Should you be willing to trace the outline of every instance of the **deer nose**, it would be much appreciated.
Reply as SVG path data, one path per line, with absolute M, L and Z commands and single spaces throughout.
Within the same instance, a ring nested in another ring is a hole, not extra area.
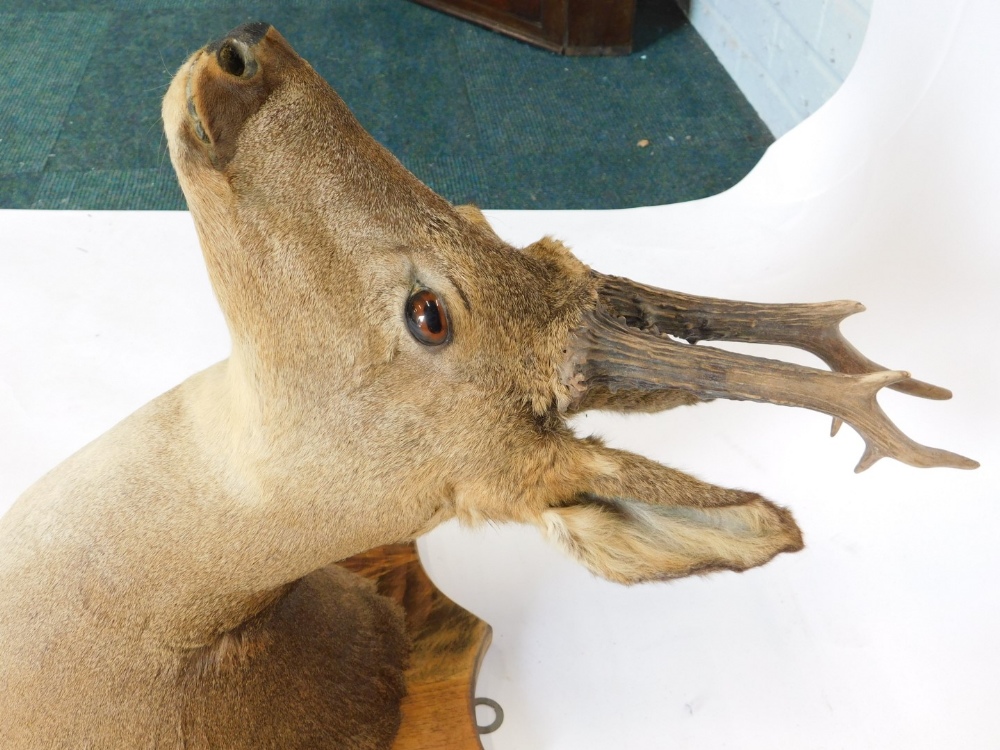
M 260 21 L 255 21 L 243 24 L 233 29 L 221 38 L 205 47 L 207 52 L 214 53 L 219 66 L 223 71 L 237 78 L 249 78 L 253 76 L 259 66 L 253 48 L 263 39 L 267 32 L 271 28 L 270 24 Z

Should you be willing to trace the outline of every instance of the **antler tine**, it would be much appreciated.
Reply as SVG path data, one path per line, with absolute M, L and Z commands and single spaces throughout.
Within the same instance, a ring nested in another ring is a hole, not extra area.
M 865 450 L 855 469 L 856 474 L 866 470 L 883 457 L 891 457 L 913 466 L 925 468 L 932 467 L 947 467 L 965 469 L 973 469 L 979 466 L 978 462 L 955 453 L 922 445 L 908 437 L 890 420 L 878 403 L 876 397 L 879 390 L 904 381 L 911 376 L 905 371 L 883 371 L 874 373 L 847 375 L 857 385 L 845 390 L 849 392 L 856 386 L 859 415 L 852 420 L 845 416 L 834 416 L 835 422 L 847 422 L 856 430 L 865 442 Z
M 663 335 L 640 333 L 599 305 L 597 309 L 587 314 L 580 328 L 573 348 L 575 373 L 583 378 L 584 387 L 599 385 L 612 391 L 625 390 L 649 391 L 676 389 L 688 391 L 704 399 L 722 398 L 763 402 L 811 409 L 830 415 L 851 425 L 866 442 L 866 450 L 855 471 L 862 471 L 886 455 L 916 467 L 938 466 L 969 469 L 978 467 L 977 462 L 954 453 L 921 445 L 908 437 L 886 416 L 875 399 L 879 389 L 905 381 L 910 375 L 902 371 L 883 371 L 861 374 L 834 372 L 721 350 L 708 346 L 696 347 L 681 343 Z
M 597 274 L 602 280 L 600 291 L 601 300 L 613 315 L 624 317 L 630 326 L 671 335 L 693 343 L 703 340 L 722 340 L 791 346 L 814 354 L 836 372 L 855 374 L 882 372 L 887 369 L 864 356 L 844 337 L 839 328 L 842 320 L 866 309 L 860 302 L 844 301 L 797 304 L 763 304 L 695 296 L 646 286 L 618 277 Z M 915 396 L 937 400 L 951 399 L 952 393 L 948 390 L 910 377 L 893 383 L 887 387 Z M 835 420 L 833 434 L 840 427 Z

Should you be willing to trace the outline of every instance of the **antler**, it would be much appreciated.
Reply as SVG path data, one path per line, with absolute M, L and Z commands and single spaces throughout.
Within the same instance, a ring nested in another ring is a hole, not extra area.
M 882 372 L 888 369 L 867 358 L 844 338 L 839 328 L 841 320 L 866 309 L 861 303 L 847 300 L 804 304 L 764 304 L 695 296 L 642 285 L 623 278 L 596 274 L 601 279 L 600 300 L 611 315 L 624 318 L 630 327 L 671 335 L 693 344 L 703 340 L 722 340 L 792 346 L 812 353 L 837 372 L 856 374 Z M 935 400 L 946 400 L 952 398 L 952 391 L 912 378 L 889 384 L 892 389 L 912 395 Z
M 644 286 L 622 278 L 599 276 L 598 304 L 579 328 L 574 346 L 574 368 L 586 387 L 600 386 L 610 391 L 680 389 L 704 399 L 721 398 L 756 401 L 813 409 L 835 417 L 835 432 L 841 420 L 851 425 L 863 438 L 867 447 L 855 471 L 863 471 L 885 455 L 917 467 L 944 466 L 969 469 L 978 467 L 978 463 L 955 453 L 920 445 L 905 435 L 889 419 L 876 402 L 876 393 L 886 385 L 910 394 L 933 399 L 948 399 L 950 391 L 911 378 L 907 372 L 886 370 L 857 351 L 839 332 L 839 321 L 865 308 L 854 302 L 771 305 L 698 297 Z M 696 347 L 673 340 L 671 336 L 693 343 L 708 339 L 789 345 L 814 353 L 833 368 L 834 372 L 705 347 Z

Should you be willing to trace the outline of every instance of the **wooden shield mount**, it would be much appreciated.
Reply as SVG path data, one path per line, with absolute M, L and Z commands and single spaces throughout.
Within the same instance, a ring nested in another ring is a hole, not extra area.
M 406 674 L 407 694 L 402 703 L 402 724 L 391 750 L 482 750 L 475 714 L 475 685 L 482 660 L 491 641 L 491 627 L 453 602 L 435 587 L 421 566 L 415 543 L 384 546 L 347 559 L 338 564 L 375 582 L 379 593 L 396 601 L 405 610 L 407 630 L 412 642 L 410 661 Z

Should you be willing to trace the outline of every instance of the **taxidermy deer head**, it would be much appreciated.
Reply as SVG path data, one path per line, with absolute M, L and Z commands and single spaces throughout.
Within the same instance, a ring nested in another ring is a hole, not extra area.
M 55 735 L 102 747 L 137 747 L 165 737 L 195 746 L 251 747 L 282 721 L 281 747 L 316 746 L 331 721 L 359 747 L 384 745 L 392 722 L 364 735 L 381 714 L 334 720 L 336 686 L 369 679 L 373 707 L 398 699 L 398 672 L 370 666 L 397 662 L 394 645 L 361 660 L 369 667 L 335 679 L 319 667 L 352 660 L 330 645 L 351 607 L 366 625 L 349 628 L 365 643 L 391 640 L 393 616 L 325 567 L 361 550 L 418 536 L 445 520 L 528 522 L 598 575 L 628 584 L 724 569 L 745 570 L 803 545 L 792 514 L 751 492 L 716 487 L 637 455 L 574 436 L 564 420 L 582 409 L 654 411 L 716 398 L 744 399 L 817 409 L 856 428 L 867 444 L 859 470 L 886 456 L 917 466 L 975 467 L 971 460 L 910 441 L 880 411 L 874 396 L 884 386 L 928 398 L 948 398 L 948 392 L 876 365 L 839 335 L 839 321 L 862 308 L 855 303 L 763 305 L 688 296 L 593 272 L 550 237 L 519 250 L 497 237 L 477 208 L 452 206 L 417 180 L 363 130 L 340 98 L 272 27 L 251 22 L 196 53 L 179 70 L 164 100 L 163 115 L 172 160 L 197 228 L 210 278 L 232 335 L 232 356 L 155 400 L 49 474 L 24 495 L 0 524 L 0 745 L 40 747 Z M 705 339 L 784 344 L 814 352 L 833 369 L 821 370 L 691 345 Z

